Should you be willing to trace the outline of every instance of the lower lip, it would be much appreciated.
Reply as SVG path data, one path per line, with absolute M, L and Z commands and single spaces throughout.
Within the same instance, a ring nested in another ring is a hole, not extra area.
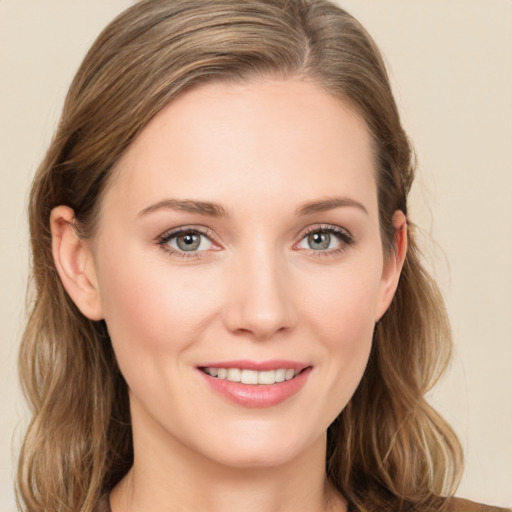
M 250 385 L 237 382 L 232 382 L 225 379 L 220 379 L 209 375 L 200 370 L 198 370 L 212 389 L 225 397 L 232 402 L 236 404 L 251 408 L 260 408 L 271 407 L 280 404 L 300 391 L 305 384 L 311 372 L 312 367 L 308 367 L 292 379 L 282 382 L 269 385 Z

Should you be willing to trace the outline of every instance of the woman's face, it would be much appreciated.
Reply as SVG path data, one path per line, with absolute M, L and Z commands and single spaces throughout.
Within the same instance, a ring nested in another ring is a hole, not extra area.
M 316 443 L 324 443 L 326 429 L 351 398 L 363 374 L 369 356 L 374 325 L 388 307 L 400 272 L 395 257 L 384 260 L 379 229 L 377 194 L 370 137 L 362 118 L 310 81 L 267 79 L 240 85 L 213 83 L 189 90 L 162 110 L 143 131 L 117 164 L 111 185 L 104 196 L 97 234 L 91 244 L 100 307 L 107 324 L 120 367 L 130 391 L 135 446 L 157 454 L 176 447 L 227 465 L 239 467 L 275 465 L 293 460 Z

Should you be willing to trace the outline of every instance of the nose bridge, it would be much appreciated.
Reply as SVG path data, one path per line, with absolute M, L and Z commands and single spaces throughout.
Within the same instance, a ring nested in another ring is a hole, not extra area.
M 249 247 L 240 250 L 234 257 L 233 265 L 230 270 L 230 297 L 226 313 L 226 318 L 229 330 L 248 333 L 259 339 L 268 338 L 277 332 L 291 328 L 296 320 L 291 283 L 285 256 L 275 246 L 261 239 Z

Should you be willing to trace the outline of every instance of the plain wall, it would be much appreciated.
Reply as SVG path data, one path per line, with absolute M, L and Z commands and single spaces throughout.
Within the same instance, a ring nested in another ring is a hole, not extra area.
M 449 372 L 431 395 L 431 400 L 450 421 L 461 438 L 468 463 L 458 494 L 481 502 L 512 506 L 512 92 L 512 1 L 501 0 L 340 0 L 340 4 L 361 20 L 385 54 L 405 125 L 417 150 L 420 171 L 411 199 L 411 218 L 427 233 L 425 246 L 434 258 L 434 269 L 447 301 L 455 338 L 455 355 Z M 0 0 L 0 233 L 1 237 L 0 358 L 0 501 L 2 510 L 15 511 L 13 486 L 14 460 L 28 416 L 17 384 L 16 355 L 24 320 L 24 294 L 28 272 L 26 200 L 30 180 L 52 136 L 68 84 L 89 46 L 108 20 L 133 2 L 126 0 Z M 437 247 L 428 242 L 429 234 L 438 243 Z

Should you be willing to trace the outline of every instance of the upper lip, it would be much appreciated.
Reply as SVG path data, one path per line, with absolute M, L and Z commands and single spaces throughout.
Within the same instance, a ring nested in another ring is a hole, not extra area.
M 306 363 L 288 360 L 269 360 L 263 361 L 241 360 L 232 360 L 230 361 L 219 361 L 198 365 L 198 368 L 235 368 L 259 371 L 265 371 L 281 369 L 292 369 L 298 371 L 300 371 L 312 365 Z

